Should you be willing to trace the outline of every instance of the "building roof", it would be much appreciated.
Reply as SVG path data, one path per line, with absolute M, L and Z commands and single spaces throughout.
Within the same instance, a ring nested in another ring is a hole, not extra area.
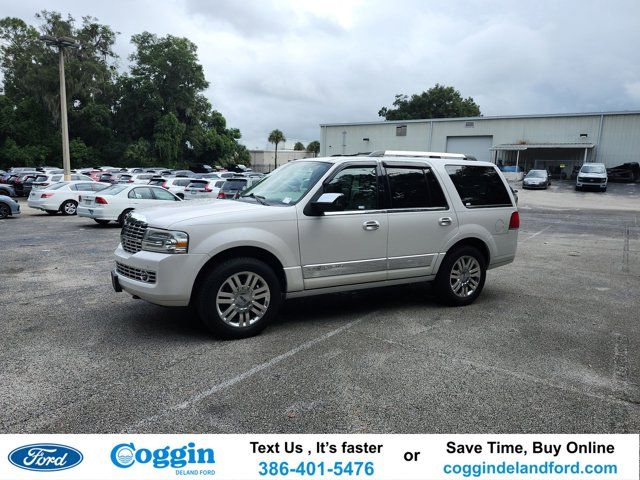
M 538 143 L 516 144 L 503 144 L 492 146 L 490 150 L 494 151 L 501 150 L 511 150 L 516 151 L 516 150 L 539 149 L 552 149 L 575 148 L 579 149 L 594 148 L 594 143 L 582 143 Z
M 630 115 L 640 115 L 640 110 L 626 110 L 622 111 L 587 112 L 575 113 L 540 114 L 526 115 L 483 116 L 471 117 L 445 118 L 405 120 L 375 121 L 343 123 L 328 123 L 320 124 L 321 127 L 350 126 L 378 125 L 387 124 L 399 124 L 420 123 L 466 121 L 514 119 L 545 118 L 574 117 L 597 116 Z

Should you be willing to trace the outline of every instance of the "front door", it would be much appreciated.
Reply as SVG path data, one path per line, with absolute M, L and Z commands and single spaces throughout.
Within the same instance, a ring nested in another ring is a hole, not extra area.
M 332 175 L 324 184 L 321 192 L 317 193 L 314 198 L 323 193 L 343 193 L 344 201 L 338 211 L 327 212 L 323 215 L 310 215 L 308 209 L 298 211 L 298 219 L 301 260 L 305 289 L 311 289 L 380 281 L 386 280 L 388 220 L 387 213 L 381 210 L 377 163 L 370 164 L 356 163 L 346 165 Z

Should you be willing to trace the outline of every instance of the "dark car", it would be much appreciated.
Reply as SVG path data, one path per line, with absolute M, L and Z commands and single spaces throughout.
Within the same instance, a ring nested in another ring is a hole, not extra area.
M 25 192 L 27 188 L 30 193 L 31 189 L 31 185 L 38 174 L 36 173 L 32 173 L 30 174 L 25 174 L 20 176 L 14 183 L 14 187 L 16 196 L 25 196 L 29 194 Z M 26 185 L 28 182 L 28 188 Z
M 222 199 L 234 199 L 239 198 L 240 194 L 249 187 L 251 186 L 251 180 L 248 178 L 240 178 L 234 177 L 226 180 L 222 186 L 218 194 L 217 198 Z

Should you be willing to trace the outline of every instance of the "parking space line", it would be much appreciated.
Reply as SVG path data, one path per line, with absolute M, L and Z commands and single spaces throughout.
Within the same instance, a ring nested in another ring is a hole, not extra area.
M 519 240 L 519 243 L 523 243 L 543 233 L 552 227 L 552 225 L 550 225 L 528 237 L 523 240 Z
M 331 331 L 307 341 L 292 349 L 231 378 L 194 395 L 182 403 L 174 405 L 154 415 L 142 419 L 127 427 L 120 433 L 137 433 L 142 426 L 146 423 L 153 422 L 173 413 L 183 410 L 200 401 L 214 394 L 224 390 L 251 377 L 260 372 L 280 363 L 289 358 L 351 328 L 365 319 L 365 316 L 363 316 Z M 370 317 L 372 313 L 368 313 L 366 317 Z

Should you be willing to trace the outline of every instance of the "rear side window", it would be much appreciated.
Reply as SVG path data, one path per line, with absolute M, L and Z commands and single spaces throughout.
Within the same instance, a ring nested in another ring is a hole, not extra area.
M 129 192 L 128 196 L 129 198 L 151 200 L 155 199 L 152 192 L 150 188 L 144 187 L 139 187 L 141 188 L 136 188 Z
M 391 196 L 391 207 L 395 209 L 416 208 L 438 208 L 444 209 L 449 208 L 441 188 L 430 168 L 388 168 L 386 170 L 389 181 Z
M 37 182 L 44 182 L 46 181 L 48 177 L 46 175 L 43 175 L 36 177 L 34 181 Z
M 464 205 L 469 208 L 512 206 L 511 199 L 501 178 L 495 168 L 482 166 L 456 165 L 448 165 L 445 167 Z
M 154 195 L 157 200 L 161 200 L 176 201 L 176 197 L 170 193 L 168 191 L 161 188 L 153 188 L 155 189 L 151 189 Z
M 164 180 L 162 179 L 152 179 L 151 181 L 150 179 L 149 185 L 162 186 L 162 185 L 164 182 Z
M 55 175 L 51 177 L 51 181 L 54 182 L 58 182 L 62 179 L 62 175 Z

